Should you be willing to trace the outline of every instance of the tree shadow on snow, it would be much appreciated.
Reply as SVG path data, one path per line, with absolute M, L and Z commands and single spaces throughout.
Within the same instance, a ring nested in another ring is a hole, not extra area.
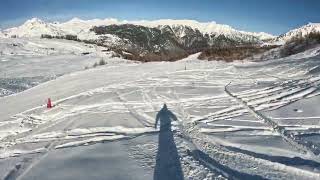
M 162 109 L 158 113 L 156 117 L 156 121 L 155 128 L 160 120 L 160 132 L 158 142 L 158 150 L 156 158 L 156 165 L 154 171 L 154 180 L 183 180 L 183 172 L 182 172 L 180 160 L 173 136 L 173 133 L 171 129 L 171 120 L 177 120 L 177 117 L 169 110 L 165 104 Z

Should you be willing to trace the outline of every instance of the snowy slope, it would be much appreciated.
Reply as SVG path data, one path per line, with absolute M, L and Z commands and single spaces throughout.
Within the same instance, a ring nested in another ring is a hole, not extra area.
M 53 39 L 25 38 L 0 38 L 0 97 L 19 92 L 37 85 L 44 82 L 55 78 L 63 74 L 84 69 L 86 67 L 92 67 L 93 64 L 99 62 L 101 58 L 111 57 L 112 52 L 105 50 L 106 48 L 73 41 Z
M 96 51 L 93 45 L 85 45 L 84 43 L 72 42 L 65 40 L 53 40 L 34 38 L 0 38 L 0 51 L 2 55 L 1 60 L 5 60 L 9 61 L 12 56 L 13 60 L 15 56 L 37 56 L 56 55 L 71 54 L 80 55 L 85 52 L 89 52 L 92 53 Z

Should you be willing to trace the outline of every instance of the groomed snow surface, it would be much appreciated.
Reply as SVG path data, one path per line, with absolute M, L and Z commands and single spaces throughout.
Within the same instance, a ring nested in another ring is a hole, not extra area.
M 319 89 L 320 79 L 318 65 L 320 60 L 318 56 L 303 58 L 289 58 L 270 61 L 247 63 L 240 62 L 228 63 L 217 61 L 210 62 L 197 60 L 197 54 L 176 62 L 137 63 L 116 58 L 111 58 L 111 52 L 105 52 L 102 47 L 93 46 L 61 40 L 44 40 L 32 39 L 12 39 L 0 40 L 1 55 L 0 60 L 1 78 L 3 83 L 0 88 L 13 93 L 4 94 L 0 101 L 0 179 L 7 179 L 140 179 L 290 179 L 320 179 L 320 132 Z M 18 91 L 10 84 L 16 78 L 18 87 L 29 81 L 35 83 Z M 84 69 L 85 65 L 89 67 L 102 58 L 107 61 L 107 65 Z M 54 108 L 46 109 L 45 102 L 49 96 L 52 100 Z M 160 122 L 155 129 L 156 116 Z M 164 102 L 168 107 L 168 111 L 163 108 Z

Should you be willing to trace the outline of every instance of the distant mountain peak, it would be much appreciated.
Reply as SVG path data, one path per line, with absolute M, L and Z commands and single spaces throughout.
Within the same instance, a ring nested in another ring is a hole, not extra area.
M 83 20 L 77 17 L 75 17 L 70 20 L 67 22 L 85 22 L 85 20 Z
M 28 20 L 20 26 L 7 29 L 2 32 L 8 37 L 39 37 L 43 34 L 58 35 L 60 35 L 64 33 L 63 31 L 56 27 L 56 24 L 52 23 L 48 23 L 38 18 L 33 18 L 29 20 Z
M 35 17 L 31 19 L 26 21 L 23 25 L 32 24 L 44 24 L 45 22 L 38 18 Z
M 279 36 L 277 39 L 279 41 L 285 42 L 295 37 L 300 36 L 305 36 L 311 33 L 312 32 L 320 32 L 320 23 L 309 23 L 307 24 L 302 26 L 295 29 L 291 30 L 288 32 Z

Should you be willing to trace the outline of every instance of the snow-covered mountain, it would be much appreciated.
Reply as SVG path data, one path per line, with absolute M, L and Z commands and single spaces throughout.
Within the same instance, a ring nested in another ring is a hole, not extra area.
M 0 29 L 0 37 L 3 36 L 9 37 L 13 36 L 22 37 L 39 37 L 43 34 L 49 34 L 47 35 L 57 36 L 69 34 L 76 35 L 81 39 L 99 39 L 96 35 L 89 30 L 95 26 L 101 26 L 118 25 L 129 24 L 142 26 L 152 28 L 162 29 L 167 26 L 173 29 L 176 29 L 175 34 L 176 32 L 177 37 L 181 37 L 185 36 L 185 28 L 187 27 L 200 32 L 204 35 L 213 36 L 224 36 L 233 40 L 239 41 L 264 41 L 272 39 L 278 42 L 284 42 L 294 37 L 302 35 L 303 36 L 311 32 L 320 32 L 320 23 L 310 23 L 306 25 L 290 31 L 277 37 L 273 35 L 263 32 L 248 32 L 237 30 L 228 25 L 220 24 L 213 22 L 200 22 L 193 20 L 181 20 L 165 19 L 148 21 L 148 20 L 131 21 L 114 19 L 114 18 L 83 20 L 78 18 L 74 18 L 65 22 L 45 22 L 37 18 L 32 18 L 20 26 L 7 29 L 2 31 Z
M 292 30 L 284 34 L 279 36 L 277 39 L 279 41 L 285 42 L 295 37 L 297 37 L 299 36 L 303 37 L 311 33 L 312 32 L 320 32 L 320 23 L 310 23 L 308 24 L 303 26 Z
M 13 36 L 18 37 L 40 37 L 42 33 L 43 34 L 47 34 L 55 36 L 66 34 L 62 29 L 56 26 L 56 24 L 52 23 L 48 23 L 41 20 L 37 18 L 33 18 L 29 20 L 28 20 L 23 24 L 20 26 L 7 29 L 2 32 L 6 35 L 4 36 L 11 37 Z
M 32 37 L 36 36 L 40 37 L 41 34 L 58 35 L 67 34 L 65 33 L 77 35 L 88 33 L 90 28 L 94 26 L 105 26 L 115 24 L 115 25 L 128 24 L 138 25 L 153 28 L 157 28 L 165 26 L 169 26 L 173 28 L 181 26 L 186 26 L 195 29 L 199 30 L 201 33 L 211 35 L 213 34 L 217 36 L 219 35 L 223 35 L 227 37 L 238 39 L 248 39 L 256 38 L 260 40 L 264 40 L 274 38 L 274 36 L 266 33 L 258 33 L 239 31 L 227 25 L 219 24 L 212 22 L 200 22 L 193 20 L 177 20 L 167 19 L 151 21 L 147 21 L 143 20 L 139 21 L 130 21 L 113 19 L 113 18 L 102 19 L 82 20 L 78 18 L 74 18 L 69 21 L 61 23 L 57 22 L 53 23 L 45 22 L 36 18 L 26 21 L 23 25 L 5 30 L 4 32 L 7 36 L 11 36 L 15 35 L 19 37 Z
M 299 36 L 304 36 L 312 32 L 320 32 L 320 23 L 312 23 L 290 31 L 277 37 L 267 33 L 261 32 L 248 32 L 237 30 L 228 25 L 218 24 L 215 22 L 200 22 L 193 20 L 181 20 L 165 19 L 149 21 L 145 20 L 133 21 L 120 20 L 112 18 L 102 19 L 83 20 L 78 18 L 74 18 L 65 22 L 46 22 L 36 18 L 32 18 L 20 26 L 4 30 L 0 33 L 0 37 L 40 37 L 44 34 L 46 38 L 65 38 L 65 39 L 82 41 L 107 47 L 126 58 L 144 61 L 152 59 L 153 61 L 164 60 L 177 60 L 197 52 L 201 52 L 207 49 L 225 47 L 261 45 L 281 45 L 292 38 Z M 127 58 L 128 52 L 130 56 Z
M 164 26 L 176 27 L 183 26 L 187 26 L 192 28 L 193 29 L 198 29 L 201 33 L 206 34 L 224 35 L 230 37 L 241 37 L 245 38 L 247 36 L 254 36 L 262 40 L 273 38 L 276 36 L 261 32 L 259 33 L 240 31 L 235 29 L 228 25 L 220 24 L 215 23 L 217 22 L 200 22 L 193 20 L 182 20 L 162 19 L 164 20 L 146 21 L 127 21 L 119 22 L 119 24 L 128 23 L 149 27 L 155 27 L 153 28 Z

